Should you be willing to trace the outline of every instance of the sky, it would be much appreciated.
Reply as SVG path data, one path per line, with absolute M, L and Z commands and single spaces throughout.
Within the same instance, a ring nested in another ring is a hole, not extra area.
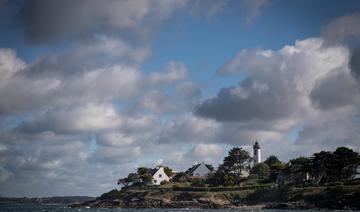
M 206 162 L 218 166 L 231 147 L 239 146 L 251 152 L 253 142 L 259 141 L 264 159 L 270 155 L 276 155 L 284 162 L 299 156 L 309 156 L 320 150 L 332 151 L 342 145 L 360 151 L 360 1 L 308 0 L 151 0 L 55 0 L 51 1 L 29 0 L 0 0 L 0 196 L 28 197 L 75 195 L 95 196 L 118 187 L 116 181 L 141 166 L 165 165 L 179 171 L 185 170 L 197 162 Z

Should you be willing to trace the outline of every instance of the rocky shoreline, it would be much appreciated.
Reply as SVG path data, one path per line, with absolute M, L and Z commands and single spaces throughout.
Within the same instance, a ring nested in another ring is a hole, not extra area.
M 70 205 L 69 207 L 76 208 L 191 208 L 210 209 L 225 208 L 246 209 L 250 210 L 255 209 L 323 209 L 346 210 L 360 210 L 360 185 L 343 186 L 310 187 L 302 188 L 291 188 L 280 190 L 274 188 L 266 189 L 245 190 L 213 192 L 203 191 L 175 191 L 167 189 L 156 188 L 148 189 L 122 190 L 113 190 L 103 194 L 94 200 L 84 202 Z
M 266 207 L 266 204 L 248 205 L 236 205 L 228 201 L 204 198 L 199 198 L 199 199 L 180 201 L 173 201 L 166 199 L 132 199 L 129 201 L 124 201 L 119 199 L 111 200 L 94 200 L 79 204 L 73 204 L 68 207 L 74 208 L 187 208 L 208 209 L 227 208 L 252 209 L 261 209 Z
M 69 205 L 69 207 L 74 208 L 182 208 L 205 209 L 241 209 L 245 210 L 268 209 L 320 209 L 301 201 L 293 202 L 280 202 L 260 203 L 252 205 L 242 204 L 238 204 L 227 201 L 214 199 L 204 198 L 182 201 L 173 201 L 166 199 L 138 199 L 134 198 L 129 201 L 124 201 L 119 199 L 111 200 L 94 200 L 82 203 Z M 351 209 L 349 208 L 341 208 L 344 209 Z

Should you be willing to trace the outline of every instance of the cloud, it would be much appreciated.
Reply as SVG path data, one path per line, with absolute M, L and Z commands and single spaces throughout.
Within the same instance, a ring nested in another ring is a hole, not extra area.
M 265 6 L 268 2 L 268 0 L 244 0 L 241 2 L 243 7 L 244 7 L 247 14 L 246 19 L 246 25 L 248 26 L 250 25 L 259 18 L 261 8 Z
M 38 1 L 25 1 L 19 10 L 18 19 L 20 23 L 26 39 L 32 43 L 45 44 L 51 42 L 75 38 L 78 40 L 94 35 L 94 32 L 99 30 L 110 34 L 119 33 L 124 37 L 133 39 L 138 36 L 140 40 L 152 34 L 153 28 L 155 28 L 164 20 L 170 17 L 173 12 L 184 6 L 185 1 L 172 0 L 168 1 L 158 0 L 150 2 L 139 0 L 128 0 L 119 2 L 110 0 L 103 2 L 99 2 L 95 0 L 86 1 L 82 0 L 71 1 L 71 0 L 46 2 Z
M 248 144 L 254 140 L 259 140 L 266 149 L 265 156 L 278 150 L 274 146 L 281 145 L 286 146 L 287 152 L 278 152 L 279 156 L 286 159 L 303 154 L 311 153 L 323 149 L 332 150 L 339 145 L 343 145 L 358 149 L 357 134 L 359 124 L 360 86 L 353 71 L 356 66 L 356 52 L 350 53 L 349 49 L 343 45 L 324 46 L 324 38 L 309 38 L 308 39 L 296 41 L 294 45 L 285 46 L 279 50 L 241 50 L 237 55 L 218 70 L 219 75 L 247 76 L 236 86 L 221 88 L 216 96 L 205 100 L 197 106 L 194 112 L 196 116 L 215 121 L 219 127 L 215 138 L 231 144 Z M 299 132 L 295 137 L 289 138 L 295 130 Z
M 105 36 L 98 36 L 94 39 L 84 44 L 77 45 L 69 50 L 59 53 L 51 54 L 38 58 L 28 66 L 24 72 L 25 75 L 31 77 L 71 77 L 82 74 L 87 71 L 105 67 L 109 67 L 109 64 L 119 63 L 130 66 L 135 66 L 145 61 L 150 54 L 150 49 L 146 47 L 142 48 L 136 48 L 130 47 L 127 43 L 122 40 Z
M 360 73 L 359 69 L 360 53 L 359 47 L 360 31 L 360 27 L 358 23 L 360 22 L 360 13 L 352 13 L 340 17 L 333 20 L 322 28 L 322 35 L 325 40 L 324 44 L 328 46 L 331 45 L 346 45 L 350 46 L 351 51 L 351 55 L 349 63 L 350 68 L 352 73 L 355 78 L 359 78 L 359 73 Z
M 141 71 L 138 65 L 131 65 L 121 61 L 105 65 L 96 63 L 99 53 L 116 58 L 128 55 L 133 55 L 133 50 L 128 48 L 117 41 L 111 40 L 109 41 L 120 45 L 119 47 L 106 44 L 109 40 L 105 37 L 105 44 L 94 44 L 94 46 L 76 48 L 72 51 L 58 55 L 47 56 L 37 59 L 33 63 L 27 64 L 17 56 L 14 50 L 6 49 L 0 49 L 1 78 L 0 83 L 0 98 L 8 100 L 0 102 L 0 114 L 18 114 L 27 111 L 43 110 L 52 107 L 60 108 L 83 104 L 116 101 L 130 102 L 140 109 L 145 107 L 153 111 L 165 112 L 182 111 L 191 107 L 200 96 L 199 88 L 188 81 L 188 71 L 184 64 L 173 61 L 168 63 L 163 70 L 146 74 Z M 98 51 L 92 49 L 99 45 L 107 47 Z M 174 93 L 166 93 L 169 87 L 173 87 Z M 93 61 L 93 66 L 86 61 Z M 171 101 L 179 102 L 174 105 Z M 136 104 L 137 100 L 143 104 Z M 88 51 L 89 48 L 94 50 Z
M 222 158 L 226 153 L 224 148 L 217 144 L 206 144 L 200 143 L 195 146 L 188 152 L 185 155 L 186 158 L 191 158 L 194 162 L 193 164 L 201 162 L 205 162 L 211 164 L 216 167 L 221 161 Z
M 231 60 L 219 70 L 220 74 L 242 73 L 248 75 L 248 78 L 241 82 L 239 86 L 233 87 L 222 88 L 219 92 L 216 97 L 206 100 L 196 108 L 195 112 L 198 116 L 213 118 L 219 121 L 224 121 L 245 122 L 253 120 L 259 120 L 268 121 L 295 118 L 310 110 L 308 95 L 313 89 L 318 80 L 330 73 L 331 71 L 340 67 L 346 69 L 348 61 L 348 51 L 342 47 L 336 47 L 322 48 L 322 39 L 313 38 L 295 42 L 295 46 L 286 46 L 277 51 L 267 50 L 242 50 Z
M 348 70 L 335 70 L 334 73 L 330 73 L 323 79 L 316 84 L 310 95 L 312 101 L 315 106 L 324 110 L 329 110 L 335 108 L 358 105 L 360 98 L 360 86 L 357 82 L 351 75 Z
M 100 104 L 88 103 L 88 104 L 76 107 L 60 108 L 54 108 L 41 113 L 34 116 L 31 120 L 21 123 L 15 130 L 26 133 L 33 133 L 44 132 L 49 131 L 57 133 L 72 133 L 91 132 L 95 132 L 103 130 L 112 129 L 119 127 L 122 123 L 122 117 L 118 113 L 116 109 L 112 105 L 104 104 Z
M 211 17 L 215 16 L 222 12 L 223 12 L 224 8 L 227 6 L 228 2 L 225 0 L 218 0 L 220 1 L 215 1 L 212 5 L 211 4 L 208 12 L 208 16 Z
M 350 66 L 351 72 L 354 77 L 360 81 L 360 47 L 355 47 L 357 48 L 353 49 L 350 60 Z
M 360 36 L 360 27 L 358 23 L 359 23 L 360 19 L 360 14 L 358 13 L 354 13 L 343 16 L 342 16 L 332 21 L 323 27 L 322 32 L 324 39 L 325 37 L 326 43 L 324 44 L 331 45 L 341 43 L 351 38 L 359 38 Z
M 174 61 L 169 61 L 171 62 L 168 62 L 165 68 L 165 71 L 161 72 L 156 72 L 152 73 L 149 77 L 150 82 L 154 84 L 172 83 L 177 81 L 185 79 L 187 77 L 188 73 L 186 66 L 183 63 Z
M 14 70 L 10 75 L 4 72 L 4 75 L 7 75 L 7 79 L 1 77 L 0 84 L 0 98 L 8 100 L 0 102 L 0 114 L 11 114 L 43 109 L 49 106 L 70 105 L 89 102 L 95 102 L 118 99 L 125 99 L 132 98 L 140 90 L 142 75 L 137 68 L 116 65 L 108 68 L 97 69 L 89 71 L 77 77 L 65 78 L 59 78 L 37 77 L 36 78 L 28 77 L 21 70 Z

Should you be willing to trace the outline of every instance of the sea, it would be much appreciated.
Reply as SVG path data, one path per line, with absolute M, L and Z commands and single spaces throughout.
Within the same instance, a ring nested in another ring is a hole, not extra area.
M 89 208 L 68 208 L 67 205 L 59 204 L 16 204 L 12 203 L 10 204 L 0 204 L 0 212 L 80 212 L 78 211 L 87 212 L 190 212 L 188 211 L 195 212 L 224 212 L 245 211 L 254 212 L 258 211 L 273 212 L 284 212 L 284 210 L 250 210 L 228 209 L 124 209 L 120 208 L 116 209 L 103 209 L 93 208 L 95 209 Z M 319 210 L 288 210 L 285 212 L 319 212 Z M 325 212 L 329 210 L 320 210 Z

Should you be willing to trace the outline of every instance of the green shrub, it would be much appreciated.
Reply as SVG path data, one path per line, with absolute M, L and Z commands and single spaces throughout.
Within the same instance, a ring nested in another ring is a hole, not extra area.
M 209 191 L 209 189 L 205 187 L 181 187 L 174 185 L 173 187 L 173 191 L 187 191 L 200 192 L 204 192 Z
M 206 182 L 205 179 L 201 178 L 197 178 L 193 179 L 193 180 L 191 184 L 191 186 L 196 187 L 205 187 Z
M 168 181 L 164 180 L 165 181 L 161 181 L 160 185 L 164 185 L 170 183 Z
M 100 197 L 101 200 L 110 200 L 119 198 L 121 195 L 121 191 L 119 191 L 115 189 L 113 190 L 112 190 L 106 193 L 103 193 Z

